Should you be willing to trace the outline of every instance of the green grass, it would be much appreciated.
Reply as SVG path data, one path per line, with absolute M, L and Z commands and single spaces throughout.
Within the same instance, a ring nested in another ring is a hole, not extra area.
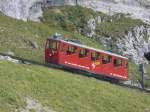
M 47 106 L 51 108 L 57 112 L 117 112 L 145 112 L 150 110 L 150 95 L 146 93 L 141 92 L 137 90 L 128 89 L 105 82 L 79 75 L 60 70 L 33 65 L 25 65 L 21 64 L 21 65 L 5 61 L 0 61 L 0 112 L 7 112 L 14 111 L 14 109 L 19 109 L 26 106 L 25 102 L 23 100 L 24 96 L 38 100 L 43 106 Z
M 143 78 L 145 79 L 144 82 L 144 83 L 146 87 L 150 87 L 150 72 L 149 65 L 146 65 L 145 63 L 145 70 L 146 74 L 144 75 L 147 75 Z
M 51 28 L 51 26 L 68 31 L 75 32 L 73 31 L 77 31 L 78 28 L 82 29 L 81 34 L 85 35 L 85 32 L 88 32 L 87 25 L 87 21 L 92 18 L 96 19 L 96 17 L 100 16 L 103 22 L 102 22 L 99 24 L 97 23 L 96 33 L 102 36 L 112 37 L 114 39 L 118 38 L 123 38 L 124 34 L 125 34 L 135 26 L 144 25 L 144 24 L 141 20 L 137 20 L 129 18 L 130 17 L 125 17 L 125 15 L 121 14 L 117 14 L 113 16 L 108 16 L 100 12 L 96 12 L 90 9 L 81 7 L 79 6 L 74 7 L 70 6 L 66 6 L 64 7 L 56 7 L 44 10 L 44 15 L 41 19 L 42 22 L 49 25 Z
M 122 16 L 118 19 L 114 19 L 112 22 L 108 21 L 105 22 L 98 25 L 97 27 L 97 31 L 96 31 L 99 35 L 103 35 L 107 37 L 112 37 L 114 39 L 119 38 L 117 37 L 122 38 L 123 38 L 126 33 L 136 26 L 139 26 L 145 24 L 140 20 L 134 20 L 130 18 L 124 17 L 126 16 Z
M 129 62 L 129 76 L 130 80 L 131 80 L 135 82 L 136 82 L 136 81 L 141 79 L 141 74 L 139 70 L 139 65 L 134 64 L 133 62 Z
M 51 28 L 51 26 L 68 31 L 74 32 L 75 31 L 79 28 L 84 29 L 86 29 L 86 25 L 88 20 L 92 18 L 94 18 L 98 16 L 102 16 L 100 17 L 106 16 L 102 13 L 93 11 L 92 9 L 84 8 L 80 6 L 73 7 L 71 6 L 67 6 L 63 7 L 56 7 L 49 9 L 45 9 L 44 11 L 44 15 L 41 19 L 42 22 L 49 25 Z

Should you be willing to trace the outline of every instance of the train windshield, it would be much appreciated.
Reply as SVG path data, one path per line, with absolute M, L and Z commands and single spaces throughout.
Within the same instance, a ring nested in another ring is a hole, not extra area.
M 59 47 L 59 42 L 53 41 L 49 41 L 48 40 L 47 45 L 46 47 L 54 51 L 57 51 Z

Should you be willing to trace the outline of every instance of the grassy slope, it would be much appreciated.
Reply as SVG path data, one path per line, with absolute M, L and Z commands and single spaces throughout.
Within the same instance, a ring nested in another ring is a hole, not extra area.
M 113 19 L 113 21 L 111 22 L 107 21 L 103 23 L 99 24 L 99 26 L 97 26 L 97 33 L 101 35 L 105 35 L 106 36 L 114 38 L 112 39 L 119 38 L 117 37 L 123 38 L 126 33 L 130 30 L 136 26 L 144 25 L 144 23 L 140 20 L 134 20 L 130 18 L 128 18 L 122 15 L 121 17 L 120 15 L 120 19 Z M 112 15 L 112 18 L 115 18 L 115 16 L 113 17 Z
M 20 65 L 5 61 L 0 61 L 0 112 L 8 112 L 12 111 L 11 109 L 17 109 L 21 108 L 25 106 L 23 99 L 23 97 L 28 97 L 33 98 L 41 102 L 45 106 L 50 107 L 57 112 L 148 112 L 150 109 L 150 99 L 149 94 L 143 93 L 138 91 L 120 87 L 115 85 L 94 79 L 60 70 L 59 70 L 32 65 Z
M 114 86 L 103 82 L 94 80 L 79 76 L 75 76 L 69 75 L 70 73 L 59 71 L 61 70 L 48 69 L 41 67 L 35 66 L 17 65 L 6 62 L 0 62 L 0 108 L 2 112 L 9 111 L 10 108 L 6 108 L 10 104 L 14 105 L 14 109 L 17 105 L 17 108 L 25 105 L 20 98 L 24 96 L 30 96 L 39 100 L 45 105 L 49 105 L 58 111 L 70 112 L 71 111 L 79 111 L 84 112 L 93 111 L 91 112 L 98 111 L 121 111 L 125 110 L 133 112 L 135 111 L 143 112 L 143 110 L 149 107 L 149 101 L 148 95 L 134 91 L 126 89 L 122 89 L 121 87 Z M 44 49 L 45 39 L 50 35 L 56 32 L 62 33 L 64 35 L 69 35 L 73 38 L 81 40 L 84 44 L 95 47 L 100 48 L 104 47 L 96 41 L 92 39 L 88 39 L 80 35 L 75 33 L 71 33 L 64 31 L 58 26 L 52 27 L 41 23 L 25 22 L 9 18 L 1 14 L 0 15 L 0 52 L 5 53 L 9 51 L 14 52 L 16 56 L 19 56 L 28 59 L 44 63 Z M 137 67 L 132 65 L 130 68 L 130 73 L 138 75 Z M 32 48 L 30 41 L 37 42 L 39 48 L 37 49 Z M 121 97 L 121 101 L 117 98 Z M 94 90 L 90 90 L 93 88 L 94 86 Z M 119 106 L 115 105 L 119 104 Z M 110 107 L 106 106 L 109 105 Z
M 94 18 L 100 15 L 100 16 L 104 16 L 104 14 L 95 12 L 93 10 L 85 8 L 78 6 L 74 7 L 68 6 L 64 6 L 66 7 L 56 7 L 55 9 L 55 7 L 51 9 L 44 9 L 44 14 L 42 18 L 41 19 L 42 22 L 48 24 L 51 28 L 51 26 L 55 26 L 55 27 L 69 31 L 73 31 L 72 32 L 76 30 L 76 29 L 80 27 L 80 28 L 84 28 L 87 23 L 87 22 L 90 18 Z

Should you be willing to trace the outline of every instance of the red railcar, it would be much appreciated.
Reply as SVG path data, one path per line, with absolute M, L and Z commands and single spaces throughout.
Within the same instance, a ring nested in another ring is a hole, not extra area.
M 46 45 L 45 48 L 45 62 L 47 63 L 51 63 L 61 65 L 72 68 L 83 70 L 94 74 L 108 77 L 120 80 L 128 80 L 128 70 L 127 63 L 128 65 L 128 60 L 127 58 L 120 55 L 115 54 L 107 51 L 97 49 L 90 47 L 74 42 L 59 38 L 59 36 L 55 35 L 54 38 L 51 38 L 47 39 Z

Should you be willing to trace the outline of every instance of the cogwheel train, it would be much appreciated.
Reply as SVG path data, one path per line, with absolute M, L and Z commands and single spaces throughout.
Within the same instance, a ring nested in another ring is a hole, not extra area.
M 61 35 L 55 34 L 52 38 L 48 38 L 46 42 L 45 49 L 45 62 L 63 66 L 65 67 L 77 69 L 92 73 L 92 74 L 96 74 L 98 76 L 102 76 L 124 81 L 128 80 L 128 58 L 122 56 L 117 54 L 102 50 L 98 49 L 97 49 L 83 45 L 78 42 L 71 40 L 64 39 Z

